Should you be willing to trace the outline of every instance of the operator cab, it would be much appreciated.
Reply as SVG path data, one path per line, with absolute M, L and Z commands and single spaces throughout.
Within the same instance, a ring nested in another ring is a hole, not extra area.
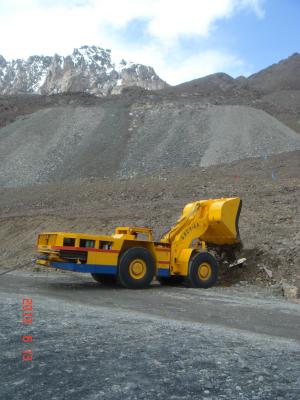
M 149 241 L 153 241 L 152 229 L 151 228 L 141 227 L 117 227 L 115 230 L 115 235 L 122 235 L 133 236 L 131 237 L 135 240 Z

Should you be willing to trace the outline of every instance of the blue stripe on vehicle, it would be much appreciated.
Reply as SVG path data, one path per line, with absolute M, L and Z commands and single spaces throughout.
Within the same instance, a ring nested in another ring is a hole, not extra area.
M 50 266 L 54 267 L 55 268 L 73 271 L 77 272 L 88 273 L 92 273 L 111 274 L 116 274 L 117 272 L 117 266 L 109 265 L 86 264 L 69 263 L 61 262 L 50 262 Z
M 158 268 L 157 271 L 157 276 L 160 277 L 168 277 L 170 275 L 169 270 L 170 269 L 162 268 Z

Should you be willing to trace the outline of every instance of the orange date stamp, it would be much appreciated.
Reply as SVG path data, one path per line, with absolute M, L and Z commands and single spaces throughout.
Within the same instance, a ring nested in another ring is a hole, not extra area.
M 33 319 L 33 305 L 32 298 L 22 298 L 22 324 L 28 326 L 32 325 Z M 31 344 L 33 341 L 33 337 L 34 336 L 26 334 L 28 335 L 22 335 L 21 339 L 23 344 L 25 345 L 26 343 L 26 348 L 23 348 L 22 353 L 22 361 L 25 362 L 32 362 L 33 356 L 32 351 Z

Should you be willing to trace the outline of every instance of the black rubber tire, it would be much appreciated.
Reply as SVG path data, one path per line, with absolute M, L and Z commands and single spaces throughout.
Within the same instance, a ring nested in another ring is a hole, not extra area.
M 177 286 L 183 284 L 185 280 L 185 277 L 181 276 L 172 276 L 168 277 L 158 277 L 156 278 L 161 285 L 166 286 Z
M 199 252 L 191 257 L 189 264 L 189 274 L 187 278 L 186 277 L 186 282 L 187 286 L 197 288 L 207 288 L 211 287 L 216 283 L 218 274 L 218 265 L 217 261 L 213 255 L 208 252 Z M 211 269 L 211 276 L 207 279 L 201 279 L 198 274 L 198 269 L 201 263 L 208 263 Z
M 108 286 L 113 286 L 117 284 L 117 280 L 115 275 L 100 274 L 92 273 L 91 273 L 91 277 L 92 276 L 94 280 L 103 285 Z
M 119 261 L 118 270 L 118 281 L 120 284 L 122 286 L 129 289 L 142 289 L 148 287 L 152 281 L 154 276 L 155 270 L 155 261 L 151 253 L 147 249 L 140 247 L 135 247 L 127 250 L 123 253 Z M 144 276 L 140 279 L 135 279 L 130 275 L 129 270 L 130 265 L 135 259 L 139 259 L 144 261 L 146 265 L 146 272 Z

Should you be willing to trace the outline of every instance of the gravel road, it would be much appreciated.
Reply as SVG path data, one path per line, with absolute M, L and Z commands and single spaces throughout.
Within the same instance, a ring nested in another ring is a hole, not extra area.
M 1 363 L 4 367 L 1 374 L 0 397 L 6 399 L 137 399 L 300 399 L 300 308 L 298 303 L 292 303 L 252 290 L 247 291 L 231 288 L 214 288 L 206 291 L 202 290 L 179 288 L 163 288 L 155 284 L 150 290 L 136 291 L 103 288 L 84 275 L 53 273 L 28 273 L 17 271 L 1 276 Z M 25 326 L 21 324 L 21 304 L 24 297 L 33 299 L 33 324 Z M 29 347 L 33 350 L 33 362 L 21 362 L 21 351 Z M 25 334 L 34 336 L 32 345 L 22 343 L 20 337 Z

